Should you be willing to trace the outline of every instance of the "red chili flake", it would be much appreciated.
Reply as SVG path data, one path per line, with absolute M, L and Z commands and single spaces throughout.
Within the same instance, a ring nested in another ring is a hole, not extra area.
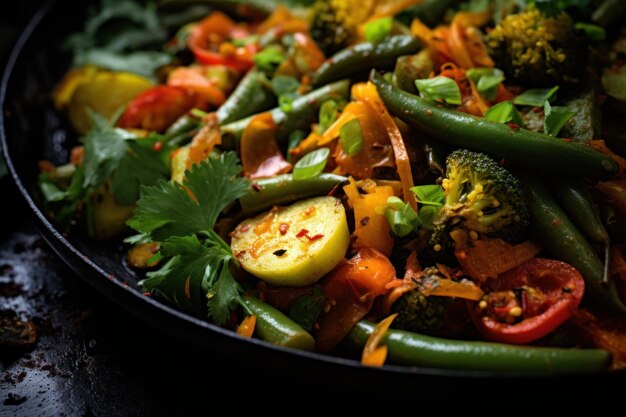
M 303 237 L 308 235 L 309 231 L 306 229 L 302 229 L 297 233 L 296 237 L 299 238 Z
M 552 223 L 554 226 L 558 226 L 562 223 L 557 219 L 556 219 L 552 221 Z
M 152 293 L 150 292 L 144 292 L 143 294 L 144 296 L 151 297 L 152 295 Z
M 432 110 L 428 109 L 426 111 L 426 115 L 428 116 L 432 116 L 433 113 Z
M 236 259 L 237 258 L 241 258 L 246 252 L 247 251 L 243 250 L 235 254 Z
M 256 191 L 258 192 L 262 190 L 264 188 L 257 183 L 258 182 L 253 182 L 252 184 L 252 188 Z
M 285 235 L 288 232 L 289 228 L 290 225 L 287 223 L 281 223 L 279 226 L 279 231 L 281 235 Z
M 508 126 L 513 130 L 519 130 L 520 128 L 520 126 L 518 124 L 514 123 L 507 123 Z
M 153 145 L 153 147 L 152 147 L 155 152 L 159 152 L 163 147 L 163 143 L 160 141 L 156 141 Z
M 121 284 L 125 287 L 128 287 L 129 284 L 127 282 L 123 282 L 123 284 Z
M 313 241 L 318 240 L 324 237 L 324 235 L 322 234 L 317 234 L 312 237 L 310 237 L 307 235 L 304 236 L 310 241 Z
M 504 158 L 503 158 L 499 161 L 499 165 L 503 167 L 507 165 L 507 160 Z
M 312 106 L 316 105 L 316 101 L 317 103 L 316 99 L 313 98 L 309 100 L 308 103 L 308 104 Z
M 563 141 L 570 143 L 572 142 L 572 138 L 563 138 Z
M 539 113 L 543 111 L 543 109 L 539 107 L 534 107 L 532 110 L 532 112 L 537 113 Z
M 250 229 L 250 225 L 246 225 L 244 226 L 239 230 L 244 233 L 248 231 Z
M 362 226 L 366 226 L 368 223 L 370 219 L 369 216 L 367 216 L 363 218 L 360 221 L 360 222 Z
M 108 278 L 112 280 L 115 280 L 117 278 L 116 275 L 112 274 L 108 274 Z

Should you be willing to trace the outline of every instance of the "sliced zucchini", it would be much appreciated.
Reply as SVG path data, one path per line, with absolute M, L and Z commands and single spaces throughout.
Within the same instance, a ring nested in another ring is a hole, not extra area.
M 268 283 L 280 286 L 304 286 L 314 283 L 331 270 L 344 258 L 349 244 L 350 238 L 344 207 L 339 199 L 327 196 L 304 200 L 287 207 L 277 207 L 252 219 L 245 220 L 233 232 L 231 245 L 233 252 L 245 270 Z

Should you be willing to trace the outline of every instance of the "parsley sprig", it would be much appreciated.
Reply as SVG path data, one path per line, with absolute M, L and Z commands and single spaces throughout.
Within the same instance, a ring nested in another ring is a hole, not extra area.
M 235 153 L 229 152 L 217 156 L 213 156 L 187 170 L 183 184 L 160 181 L 155 186 L 143 187 L 134 215 L 128 222 L 129 226 L 153 240 L 162 242 L 160 253 L 169 259 L 165 265 L 155 272 L 148 273 L 148 278 L 142 283 L 145 289 L 164 298 L 188 312 L 200 315 L 205 311 L 216 324 L 224 324 L 228 319 L 232 310 L 242 303 L 241 298 L 242 288 L 232 275 L 231 267 L 236 267 L 237 263 L 228 245 L 214 230 L 215 223 L 220 213 L 229 205 L 247 192 L 250 181 L 240 176 L 242 168 Z

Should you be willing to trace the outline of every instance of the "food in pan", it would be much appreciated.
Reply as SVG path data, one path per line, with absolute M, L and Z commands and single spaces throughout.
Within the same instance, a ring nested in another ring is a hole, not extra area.
M 298 349 L 357 357 L 367 366 L 397 364 L 448 369 L 529 372 L 590 372 L 623 368 L 626 363 L 626 169 L 624 133 L 618 126 L 626 108 L 624 60 L 626 56 L 626 9 L 616 1 L 538 1 L 329 0 L 278 2 L 203 1 L 199 2 L 105 0 L 86 21 L 85 30 L 67 39 L 75 63 L 53 91 L 54 102 L 80 140 L 64 166 L 41 162 L 40 189 L 47 211 L 60 229 L 99 240 L 124 239 L 129 267 L 136 269 L 146 294 L 239 334 Z

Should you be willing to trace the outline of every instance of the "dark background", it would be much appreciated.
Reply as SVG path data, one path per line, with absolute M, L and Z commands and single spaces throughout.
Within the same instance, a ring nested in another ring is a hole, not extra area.
M 623 385 L 623 378 L 585 384 L 579 379 L 575 385 L 564 380 L 525 381 L 509 385 L 477 380 L 450 380 L 449 385 L 438 383 L 436 392 L 423 382 L 396 394 L 372 380 L 371 389 L 361 381 L 354 381 L 358 391 L 348 382 L 336 382 L 330 373 L 326 379 L 313 379 L 293 368 L 288 372 L 272 370 L 272 363 L 255 366 L 249 358 L 226 357 L 217 353 L 193 347 L 151 328 L 97 293 L 68 268 L 52 251 L 35 231 L 29 210 L 6 175 L 0 179 L 0 316 L 14 313 L 23 319 L 33 321 L 39 330 L 39 341 L 32 351 L 12 353 L 0 350 L 0 416 L 22 415 L 77 416 L 144 415 L 155 416 L 213 414 L 225 409 L 238 416 L 247 410 L 269 414 L 333 413 L 346 408 L 353 414 L 361 410 L 373 411 L 379 409 L 388 414 L 395 408 L 412 407 L 417 414 L 436 408 L 437 415 L 448 415 L 454 412 L 493 412 L 517 415 L 542 415 L 547 410 L 568 408 L 582 402 L 602 408 L 616 400 L 616 393 Z M 4 62 L 23 26 L 41 1 L 21 0 L 17 2 L 0 1 L 0 68 L 4 69 Z M 538 401 L 547 399 L 551 402 L 540 407 Z M 498 410 L 497 403 L 503 404 L 506 408 Z

